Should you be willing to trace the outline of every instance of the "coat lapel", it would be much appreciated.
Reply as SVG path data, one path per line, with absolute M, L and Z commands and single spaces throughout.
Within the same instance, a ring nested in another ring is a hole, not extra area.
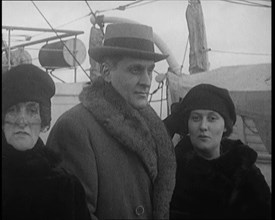
M 112 87 L 109 83 L 104 82 L 104 80 L 100 78 L 100 80 L 95 81 L 92 86 L 85 87 L 80 95 L 80 100 L 85 107 L 91 112 L 102 126 L 118 141 L 122 144 L 122 147 L 126 147 L 137 154 L 141 159 L 145 165 L 153 183 L 157 175 L 157 157 L 155 149 L 156 147 L 152 139 L 149 128 L 139 113 L 128 105 Z

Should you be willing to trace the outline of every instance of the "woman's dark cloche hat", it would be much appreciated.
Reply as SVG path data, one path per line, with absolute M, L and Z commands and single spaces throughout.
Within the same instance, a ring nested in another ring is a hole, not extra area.
M 50 102 L 51 97 L 55 94 L 55 85 L 52 79 L 49 74 L 38 67 L 34 65 L 30 64 L 22 64 L 12 68 L 8 71 L 2 74 L 2 113 L 5 113 L 8 108 L 16 104 L 21 102 L 34 101 L 46 106 L 49 107 L 51 106 L 51 100 Z
M 103 46 L 99 46 L 92 48 L 90 48 L 88 52 L 91 58 L 100 63 L 101 63 L 103 56 L 124 55 L 141 59 L 152 60 L 156 62 L 164 59 L 168 57 L 168 55 L 160 54 L 154 52 L 154 47 L 153 32 L 152 27 L 140 24 L 126 23 L 118 23 L 114 24 L 109 24 L 106 28 L 106 33 L 105 33 Z
M 233 102 L 227 89 L 218 87 L 210 84 L 199 84 L 199 85 L 192 87 L 183 99 L 180 104 L 179 111 L 184 115 L 189 117 L 189 113 L 193 110 L 199 109 L 212 110 L 217 112 L 224 118 L 226 127 L 231 130 L 236 121 L 236 117 L 235 106 Z

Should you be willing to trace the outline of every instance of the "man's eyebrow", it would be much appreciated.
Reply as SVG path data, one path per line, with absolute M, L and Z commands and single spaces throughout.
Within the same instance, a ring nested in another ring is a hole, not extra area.
M 33 107 L 34 105 L 34 107 L 39 106 L 39 104 L 35 102 L 30 102 L 26 104 L 28 105 L 27 106 Z
M 132 63 L 134 64 L 130 64 L 127 68 L 129 70 L 131 70 L 133 68 L 137 68 L 142 70 L 146 69 L 153 70 L 155 68 L 155 64 L 153 64 L 147 67 L 147 66 L 142 64 L 136 63 Z
M 128 66 L 142 67 L 145 66 L 139 63 L 133 63 Z
M 135 69 L 137 68 L 142 70 L 146 68 L 142 65 L 140 64 L 132 64 L 127 67 L 128 70 Z

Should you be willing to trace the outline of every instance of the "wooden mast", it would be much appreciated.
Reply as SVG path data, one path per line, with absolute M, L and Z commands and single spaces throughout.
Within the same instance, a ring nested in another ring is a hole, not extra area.
M 189 0 L 186 12 L 186 16 L 189 33 L 190 52 L 189 55 L 189 70 L 190 74 L 202 72 L 210 70 L 209 69 L 208 53 L 207 55 L 208 50 L 206 38 L 205 26 L 204 21 L 202 9 L 201 5 L 200 0 Z

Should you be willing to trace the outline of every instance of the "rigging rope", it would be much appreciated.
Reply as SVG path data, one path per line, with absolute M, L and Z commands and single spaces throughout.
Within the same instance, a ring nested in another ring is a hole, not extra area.
M 169 84 L 169 81 L 170 80 L 166 79 L 166 104 L 167 112 L 167 116 L 170 115 L 170 110 L 168 100 L 169 93 L 168 95 Z
M 87 17 L 91 15 L 93 13 L 88 13 L 90 14 L 87 14 L 78 18 L 75 18 L 75 19 L 63 24 L 56 27 L 57 28 L 59 28 L 72 23 Z
M 135 1 L 131 3 L 125 5 L 119 6 L 115 8 L 103 10 L 99 10 L 95 12 L 97 13 L 108 12 L 108 11 L 117 10 L 122 10 L 123 7 L 124 9 L 123 10 L 127 9 L 125 8 L 131 5 L 136 4 L 143 1 L 144 0 L 137 0 L 139 1 Z
M 250 55 L 267 56 L 271 56 L 271 54 L 259 53 L 255 53 L 241 52 L 227 51 L 217 50 L 209 49 L 210 53 L 211 51 L 213 52 L 224 53 L 235 54 Z
M 162 110 L 163 96 L 163 87 L 164 83 L 162 83 L 161 92 L 161 97 L 160 110 L 160 119 L 162 116 Z
M 142 3 L 141 4 L 129 7 L 128 8 L 128 9 L 131 8 L 142 6 L 146 4 L 148 4 L 152 3 L 156 1 L 160 1 L 158 0 L 152 0 L 150 1 L 149 1 Z
M 137 3 L 144 1 L 142 0 L 139 0 L 135 1 L 131 3 L 121 6 L 120 6 L 114 9 L 120 10 L 124 10 L 128 7 L 135 4 L 139 4 Z
M 53 69 L 49 70 L 50 75 L 51 75 L 55 78 L 59 80 L 63 83 L 67 83 L 61 79 L 53 74 L 53 70 L 51 70 Z M 48 70 L 47 71 L 48 73 Z
M 67 46 L 57 33 L 49 22 L 37 6 L 34 2 L 35 1 L 31 1 L 35 7 L 41 15 L 51 28 L 58 38 L 59 38 L 60 42 L 62 42 L 63 46 L 66 48 L 73 58 L 74 60 L 80 67 L 88 78 L 91 80 L 90 76 L 87 73 L 79 62 L 75 57 L 72 52 L 71 52 Z
M 96 17 L 96 14 L 95 14 L 87 1 L 88 0 L 85 0 L 85 2 L 89 9 L 91 14 L 95 17 Z
M 248 6 L 261 7 L 271 8 L 271 6 L 257 3 L 256 4 L 253 2 L 251 2 L 243 0 L 242 1 L 240 0 L 236 1 L 230 0 L 223 0 L 223 1 L 236 4 L 244 5 Z
M 167 78 L 165 78 L 160 82 L 159 82 L 158 86 L 154 91 L 149 94 L 150 95 L 149 99 L 149 103 L 160 102 L 160 118 L 162 117 L 163 101 L 166 101 L 167 113 L 167 115 L 169 115 L 169 111 L 168 94 L 168 82 Z M 161 94 L 160 92 L 161 98 L 156 100 L 152 100 L 153 95 L 154 95 L 160 90 L 161 90 Z M 166 95 L 164 98 L 164 82 L 166 86 Z M 156 70 L 153 71 L 160 75 Z M 167 75 L 168 71 L 164 74 L 161 75 Z
M 76 18 L 68 22 L 61 25 L 55 27 L 55 28 L 59 28 L 72 23 L 78 21 L 91 15 L 91 13 L 88 14 L 77 18 Z M 41 33 L 30 36 L 31 38 L 43 35 L 47 33 L 48 32 L 44 32 L 42 33 Z
M 97 13 L 101 13 L 110 11 L 117 10 L 123 11 L 130 8 L 141 6 L 147 4 L 152 3 L 156 1 L 160 1 L 158 0 L 154 0 L 143 2 L 145 0 L 139 0 L 135 1 L 131 3 L 125 5 L 117 6 L 119 7 L 103 10 L 99 10 L 95 12 Z M 140 3 L 142 4 L 137 4 Z M 142 2 L 144 3 L 141 3 Z

